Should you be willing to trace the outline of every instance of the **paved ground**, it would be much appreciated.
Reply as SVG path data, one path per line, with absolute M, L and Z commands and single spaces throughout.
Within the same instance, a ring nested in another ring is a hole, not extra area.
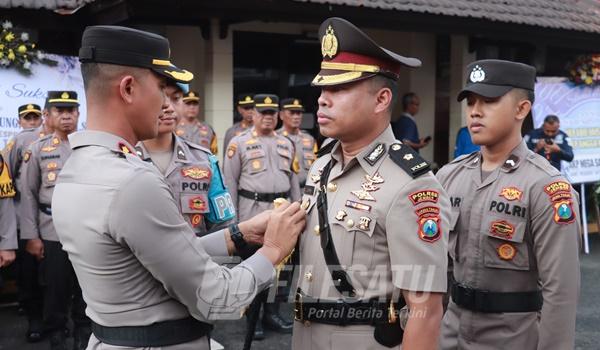
M 600 348 L 600 296 L 598 292 L 600 288 L 600 235 L 593 235 L 591 242 L 591 255 L 581 255 L 582 288 L 577 317 L 577 326 L 576 350 L 595 350 Z M 0 350 L 32 350 L 47 349 L 48 345 L 44 343 L 34 344 L 27 344 L 22 337 L 26 329 L 26 320 L 17 314 L 16 305 L 6 305 L 0 307 Z M 245 331 L 245 320 L 236 321 L 218 322 L 214 334 L 214 338 L 228 349 L 238 350 L 242 348 Z M 290 348 L 290 336 L 271 333 L 267 333 L 267 339 L 254 343 L 253 349 L 277 350 Z M 291 317 L 292 305 L 287 305 L 281 310 Z

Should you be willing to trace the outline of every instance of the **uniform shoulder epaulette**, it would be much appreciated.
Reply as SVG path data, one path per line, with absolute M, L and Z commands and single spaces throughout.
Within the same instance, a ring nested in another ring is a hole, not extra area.
M 413 178 L 418 177 L 430 171 L 430 164 L 425 160 L 416 152 L 410 146 L 398 143 L 393 143 L 389 148 L 388 152 L 391 160 Z
M 526 159 L 540 169 L 550 176 L 552 176 L 552 177 L 561 175 L 560 171 L 559 171 L 553 166 L 543 157 L 542 156 L 531 151 L 529 151 L 527 156 Z
M 189 147 L 193 149 L 200 150 L 206 153 L 211 154 L 213 153 L 208 149 L 203 146 L 200 145 L 189 141 L 187 140 L 183 140 L 185 144 Z
M 324 141 L 317 153 L 317 158 L 319 158 L 323 156 L 324 155 L 331 153 L 333 147 L 337 144 L 337 140 L 333 139 L 328 139 Z
M 53 134 L 49 134 L 47 135 L 46 135 L 42 137 L 35 141 L 40 143 L 45 141 L 53 137 Z
M 457 163 L 472 159 L 475 156 L 479 154 L 479 151 L 475 151 L 468 154 L 465 154 L 458 157 L 449 162 L 449 164 Z

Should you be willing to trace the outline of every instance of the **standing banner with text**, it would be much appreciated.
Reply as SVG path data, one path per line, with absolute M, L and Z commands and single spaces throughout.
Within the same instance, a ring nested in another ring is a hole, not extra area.
M 560 129 L 569 135 L 569 142 L 573 149 L 575 156 L 573 162 L 562 162 L 562 172 L 571 183 L 586 183 L 600 181 L 600 86 L 575 86 L 564 78 L 538 78 L 535 87 L 535 102 L 533 108 L 534 126 L 537 128 L 542 126 L 544 118 L 550 114 L 558 115 L 560 122 Z
M 83 81 L 81 75 L 80 63 L 76 57 L 53 55 L 48 54 L 48 58 L 57 62 L 57 66 L 49 66 L 41 64 L 35 64 L 31 66 L 32 75 L 26 76 L 13 69 L 0 69 L 0 149 L 4 148 L 9 139 L 21 130 L 18 121 L 18 107 L 25 104 L 32 103 L 37 104 L 43 108 L 47 90 L 68 90 L 77 92 L 80 105 L 79 109 L 80 113 L 78 129 L 81 130 L 85 128 L 86 114 L 86 108 Z

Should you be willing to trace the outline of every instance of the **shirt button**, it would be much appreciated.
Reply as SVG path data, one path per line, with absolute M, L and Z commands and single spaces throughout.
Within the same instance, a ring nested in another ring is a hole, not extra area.
M 318 225 L 316 225 L 313 230 L 315 235 L 317 235 L 317 237 L 320 233 L 320 226 Z
M 305 273 L 304 277 L 306 278 L 308 282 L 312 282 L 313 278 L 313 276 L 311 272 L 306 272 L 308 273 Z
M 346 222 L 346 224 L 348 228 L 352 228 L 354 225 L 354 221 L 352 219 L 348 219 Z
M 327 187 L 328 191 L 333 192 L 335 192 L 337 189 L 337 184 L 333 182 L 331 182 L 327 184 Z

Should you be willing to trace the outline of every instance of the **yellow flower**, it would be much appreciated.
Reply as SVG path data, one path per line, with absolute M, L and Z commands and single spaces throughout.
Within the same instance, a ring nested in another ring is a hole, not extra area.
M 18 52 L 22 54 L 27 52 L 27 47 L 24 45 L 20 45 L 17 49 Z
M 13 40 L 15 37 L 13 33 L 11 32 L 10 32 L 5 36 L 5 40 L 9 42 Z
M 589 85 L 591 85 L 593 81 L 592 77 L 588 76 L 585 80 L 585 83 Z
M 16 57 L 12 49 L 8 51 L 10 52 L 9 53 L 7 57 L 7 58 L 12 61 L 15 60 Z

